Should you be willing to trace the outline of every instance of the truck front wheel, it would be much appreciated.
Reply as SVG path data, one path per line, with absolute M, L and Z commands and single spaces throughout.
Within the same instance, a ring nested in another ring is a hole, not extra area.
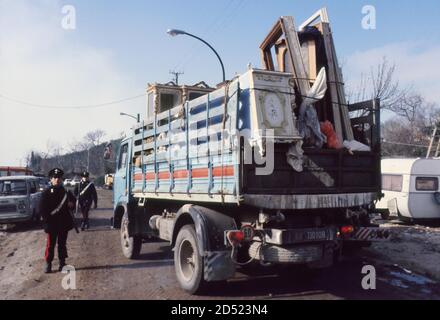
M 125 212 L 121 222 L 121 226 L 120 233 L 122 250 L 125 257 L 129 259 L 134 259 L 138 258 L 141 250 L 142 244 L 142 238 L 139 236 L 129 236 L 129 223 L 128 214 Z
M 191 294 L 195 294 L 201 291 L 205 284 L 205 281 L 203 275 L 203 257 L 200 256 L 195 229 L 193 225 L 185 225 L 179 232 L 176 241 L 174 253 L 175 272 L 176 272 L 177 279 L 181 287 L 187 292 Z

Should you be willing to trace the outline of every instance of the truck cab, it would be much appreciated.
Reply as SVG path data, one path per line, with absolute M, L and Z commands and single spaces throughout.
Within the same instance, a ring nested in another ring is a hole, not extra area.
M 113 199 L 115 218 L 113 222 L 115 227 L 119 227 L 121 222 L 122 217 L 127 210 L 127 206 L 131 199 L 131 189 L 130 176 L 131 178 L 130 169 L 131 165 L 130 160 L 131 156 L 132 140 L 131 138 L 127 138 L 122 141 L 120 147 L 118 151 L 116 163 L 116 171 L 113 177 Z

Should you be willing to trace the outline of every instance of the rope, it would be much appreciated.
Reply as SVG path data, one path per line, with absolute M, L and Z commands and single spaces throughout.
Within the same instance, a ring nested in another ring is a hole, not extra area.
M 258 91 L 273 93 L 279 93 L 294 96 L 298 96 L 294 93 L 274 90 L 257 88 L 253 88 L 249 90 Z M 317 99 L 317 98 L 304 95 L 297 95 L 303 98 L 306 98 L 317 101 L 321 101 L 323 99 Z M 350 104 L 345 104 L 338 102 L 331 101 L 332 104 L 336 104 L 342 106 L 350 106 Z

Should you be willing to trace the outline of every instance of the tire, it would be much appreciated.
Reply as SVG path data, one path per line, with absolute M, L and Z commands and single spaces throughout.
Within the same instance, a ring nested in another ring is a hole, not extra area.
M 120 236 L 121 240 L 121 245 L 124 256 L 128 258 L 133 260 L 138 258 L 141 250 L 142 244 L 142 238 L 139 236 L 129 236 L 129 229 L 128 227 L 129 223 L 128 214 L 125 212 L 121 222 Z
M 176 241 L 174 253 L 174 260 L 176 276 L 179 283 L 183 290 L 191 294 L 196 294 L 202 292 L 206 284 L 204 279 L 203 258 L 199 253 L 199 249 L 195 229 L 193 225 L 185 225 L 179 232 Z

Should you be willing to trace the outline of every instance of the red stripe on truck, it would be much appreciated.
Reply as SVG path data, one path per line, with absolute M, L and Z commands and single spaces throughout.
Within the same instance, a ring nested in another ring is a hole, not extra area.
M 229 177 L 234 176 L 234 166 L 226 166 L 224 167 L 215 167 L 212 171 L 213 177 Z M 209 168 L 201 168 L 199 169 L 192 169 L 192 178 L 209 178 Z M 174 179 L 181 179 L 188 178 L 188 174 L 189 174 L 188 170 L 179 170 L 175 171 L 173 175 Z M 170 172 L 160 172 L 158 178 L 161 180 L 165 180 L 170 179 Z M 147 173 L 145 179 L 148 180 L 155 180 L 156 174 L 154 173 Z M 143 177 L 143 174 L 139 173 L 134 176 L 134 181 L 142 181 Z

